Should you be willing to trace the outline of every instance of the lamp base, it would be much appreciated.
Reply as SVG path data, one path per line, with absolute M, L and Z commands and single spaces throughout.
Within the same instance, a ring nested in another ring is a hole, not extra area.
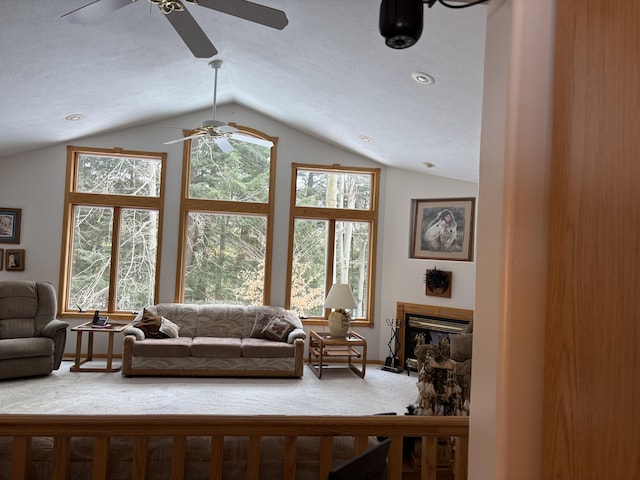
M 334 311 L 329 314 L 328 323 L 329 329 L 331 336 L 336 337 L 345 337 L 349 331 L 350 325 L 350 320 L 348 316 L 340 312 Z

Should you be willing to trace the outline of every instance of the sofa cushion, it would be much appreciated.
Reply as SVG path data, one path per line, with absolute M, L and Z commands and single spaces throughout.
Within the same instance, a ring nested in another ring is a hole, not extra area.
M 289 333 L 293 331 L 295 327 L 285 319 L 280 317 L 272 317 L 263 329 L 262 334 L 266 339 L 270 339 L 275 341 L 286 342 L 288 338 Z
M 177 338 L 169 338 L 155 339 L 149 338 L 142 341 L 137 341 L 133 343 L 132 350 L 133 355 L 147 357 L 189 357 L 192 339 L 188 337 L 179 337 Z
M 36 315 L 38 308 L 38 299 L 36 282 L 32 281 L 27 281 L 19 280 L 17 281 L 7 281 L 0 283 L 0 319 L 33 319 Z M 34 331 L 31 331 L 31 337 Z
M 195 357 L 233 358 L 234 357 L 241 357 L 241 339 L 237 338 L 217 337 L 197 337 L 192 340 L 191 349 L 191 355 Z
M 0 360 L 19 358 L 26 358 L 42 356 L 52 356 L 54 351 L 54 343 L 52 339 L 47 337 L 33 337 L 29 338 L 20 338 L 0 340 Z
M 293 345 L 285 342 L 276 342 L 271 340 L 251 338 L 244 338 L 242 341 L 242 356 L 248 358 L 280 358 L 293 357 L 295 349 Z

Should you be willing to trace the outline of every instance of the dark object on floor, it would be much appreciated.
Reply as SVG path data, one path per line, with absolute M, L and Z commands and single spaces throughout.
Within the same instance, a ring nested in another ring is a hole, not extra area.
M 387 460 L 390 444 L 390 440 L 386 439 L 345 463 L 331 470 L 327 480 L 387 480 Z

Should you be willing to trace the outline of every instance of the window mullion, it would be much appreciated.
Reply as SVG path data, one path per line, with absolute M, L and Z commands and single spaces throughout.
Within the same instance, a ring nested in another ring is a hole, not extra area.
M 116 311 L 117 298 L 118 276 L 119 252 L 121 228 L 121 213 L 122 209 L 119 207 L 114 207 L 112 231 L 111 259 L 108 301 L 108 310 L 112 312 Z

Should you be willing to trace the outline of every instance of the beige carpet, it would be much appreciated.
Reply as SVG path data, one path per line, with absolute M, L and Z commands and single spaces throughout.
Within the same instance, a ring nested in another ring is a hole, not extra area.
M 107 414 L 203 414 L 226 415 L 363 415 L 387 412 L 405 413 L 407 405 L 417 400 L 416 375 L 383 371 L 380 365 L 368 365 L 364 380 L 345 368 L 324 369 L 322 379 L 318 379 L 306 365 L 302 379 L 206 378 L 171 377 L 167 378 L 145 377 L 124 378 L 120 373 L 69 372 L 72 362 L 64 361 L 60 369 L 49 376 L 0 381 L 0 414 L 91 414 L 97 412 Z

